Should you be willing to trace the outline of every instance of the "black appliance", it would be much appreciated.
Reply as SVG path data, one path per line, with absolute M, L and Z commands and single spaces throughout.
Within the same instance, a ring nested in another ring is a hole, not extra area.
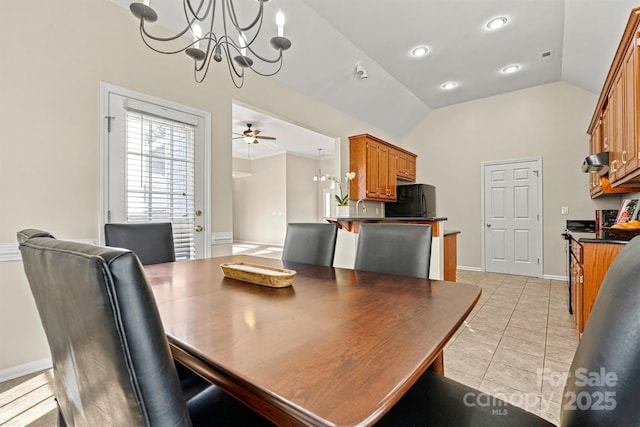
M 436 204 L 435 187 L 428 184 L 407 184 L 397 186 L 397 202 L 389 202 L 385 203 L 385 217 L 419 217 L 436 218 Z
M 571 267 L 572 263 L 571 259 L 572 255 L 571 232 L 578 233 L 594 233 L 596 228 L 596 224 L 595 220 L 566 220 L 566 228 L 564 233 L 562 233 L 562 237 L 567 241 L 567 246 L 566 250 L 567 254 L 568 277 L 569 307 L 569 313 L 573 314 L 572 300 L 573 286 L 571 278 Z M 579 254 L 573 254 L 578 258 Z

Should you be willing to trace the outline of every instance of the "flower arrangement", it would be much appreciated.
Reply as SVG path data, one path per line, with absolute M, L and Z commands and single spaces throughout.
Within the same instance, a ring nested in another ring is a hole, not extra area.
M 339 191 L 340 195 L 336 194 L 335 196 L 338 206 L 348 206 L 349 196 L 349 181 L 355 179 L 356 173 L 351 171 L 346 173 L 344 178 L 347 185 L 347 189 L 346 194 L 342 191 L 341 181 L 340 177 L 330 176 L 329 179 L 338 184 Z

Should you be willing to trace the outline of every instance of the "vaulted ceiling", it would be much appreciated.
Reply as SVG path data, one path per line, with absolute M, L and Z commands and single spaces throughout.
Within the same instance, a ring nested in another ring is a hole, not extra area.
M 273 78 L 312 97 L 376 126 L 402 139 L 433 109 L 542 84 L 562 80 L 594 93 L 599 93 L 632 8 L 640 5 L 638 1 L 622 0 L 274 0 L 265 3 L 266 16 L 274 16 L 279 8 L 286 14 L 285 31 L 293 46 L 286 52 L 283 69 Z M 161 24 L 171 27 L 183 17 L 181 2 L 174 0 L 151 0 L 151 6 L 158 11 Z M 507 17 L 507 25 L 490 31 L 485 24 L 494 17 Z M 430 50 L 423 58 L 412 57 L 409 52 L 416 46 L 426 46 Z M 366 69 L 368 79 L 360 79 L 354 69 L 358 62 Z M 265 18 L 264 32 L 275 33 L 275 21 Z M 248 121 L 243 117 L 234 117 L 234 132 L 240 132 L 242 124 Z M 517 72 L 505 75 L 502 68 L 514 64 L 520 66 Z M 446 91 L 441 86 L 452 80 L 458 86 Z M 129 0 L 111 0 L 128 8 Z M 248 3 L 237 2 L 238 9 Z

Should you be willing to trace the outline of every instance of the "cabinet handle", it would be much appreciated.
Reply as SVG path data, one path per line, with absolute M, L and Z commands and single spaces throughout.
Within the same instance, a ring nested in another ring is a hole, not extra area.
M 618 160 L 614 160 L 611 162 L 611 166 L 610 168 L 612 173 L 614 173 L 618 170 L 615 168 L 615 164 L 619 161 Z
M 608 143 L 608 139 L 606 136 L 603 140 L 605 150 L 606 149 L 610 148 L 609 147 Z
M 622 164 L 626 164 L 626 160 L 625 157 L 627 152 L 625 151 L 627 150 L 623 150 L 621 155 L 622 163 Z

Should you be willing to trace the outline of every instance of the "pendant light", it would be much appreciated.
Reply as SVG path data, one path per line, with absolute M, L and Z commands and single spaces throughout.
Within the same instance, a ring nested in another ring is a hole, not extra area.
M 323 175 L 321 171 L 321 153 L 322 149 L 320 147 L 318 150 L 318 174 L 313 176 L 313 181 L 319 182 L 323 182 L 326 181 L 326 175 Z

